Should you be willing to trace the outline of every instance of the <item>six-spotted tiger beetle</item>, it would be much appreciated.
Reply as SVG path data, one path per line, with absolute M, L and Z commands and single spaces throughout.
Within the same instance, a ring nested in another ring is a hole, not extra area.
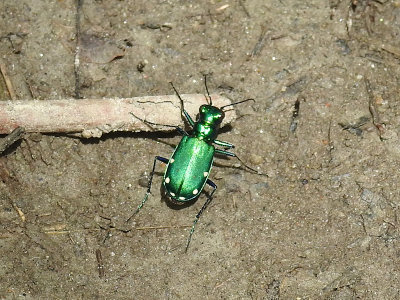
M 181 103 L 181 112 L 193 129 L 190 134 L 181 128 L 173 126 L 153 123 L 139 118 L 142 121 L 151 125 L 158 125 L 176 128 L 183 137 L 169 160 L 160 156 L 156 156 L 153 163 L 153 168 L 151 172 L 147 191 L 143 200 L 127 222 L 141 209 L 151 193 L 151 187 L 157 161 L 161 161 L 167 165 L 163 180 L 163 185 L 168 196 L 174 204 L 184 204 L 198 197 L 207 183 L 213 190 L 207 197 L 206 201 L 196 216 L 189 235 L 185 251 L 187 251 L 196 225 L 200 217 L 212 200 L 213 195 L 217 188 L 216 184 L 208 178 L 213 164 L 214 153 L 221 154 L 237 158 L 245 167 L 257 173 L 257 171 L 247 166 L 233 153 L 225 150 L 234 148 L 234 145 L 216 139 L 220 125 L 225 116 L 224 112 L 224 108 L 248 101 L 254 101 L 254 99 L 247 99 L 218 108 L 212 105 L 212 101 L 208 89 L 205 76 L 205 85 L 208 97 L 206 97 L 208 104 L 200 106 L 198 120 L 195 122 L 185 110 L 183 100 L 171 82 L 171 84 Z M 214 145 L 220 146 L 225 149 L 216 149 Z

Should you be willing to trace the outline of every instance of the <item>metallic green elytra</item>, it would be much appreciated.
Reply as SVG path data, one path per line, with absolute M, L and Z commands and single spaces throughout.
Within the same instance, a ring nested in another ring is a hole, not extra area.
M 148 124 L 165 126 L 175 128 L 183 137 L 169 160 L 160 156 L 156 156 L 153 163 L 153 167 L 150 177 L 146 194 L 140 205 L 127 221 L 127 222 L 141 209 L 151 193 L 151 187 L 157 161 L 165 162 L 167 166 L 163 180 L 163 185 L 167 194 L 174 203 L 178 204 L 182 204 L 192 200 L 198 197 L 204 188 L 205 184 L 211 186 L 213 190 L 207 197 L 206 201 L 196 216 L 190 232 L 185 251 L 187 251 L 196 225 L 201 215 L 211 201 L 213 195 L 217 188 L 214 182 L 208 179 L 212 166 L 215 153 L 235 157 L 242 162 L 235 154 L 225 150 L 234 148 L 233 144 L 217 140 L 218 131 L 221 123 L 225 116 L 223 109 L 226 107 L 231 106 L 248 101 L 254 101 L 254 99 L 248 99 L 224 106 L 220 108 L 213 106 L 208 90 L 205 76 L 205 84 L 208 96 L 209 104 L 200 106 L 199 111 L 199 117 L 195 123 L 184 108 L 183 100 L 173 85 L 172 86 L 181 103 L 181 112 L 193 130 L 190 134 L 184 130 L 176 126 L 157 124 L 137 118 Z M 257 173 L 257 171 L 243 164 L 247 168 Z M 216 149 L 214 145 L 225 148 L 223 149 Z
M 189 201 L 197 197 L 203 189 L 206 182 L 212 166 L 215 147 L 204 140 L 197 137 L 184 136 L 174 152 L 167 166 L 163 181 L 165 189 L 170 197 L 178 203 Z

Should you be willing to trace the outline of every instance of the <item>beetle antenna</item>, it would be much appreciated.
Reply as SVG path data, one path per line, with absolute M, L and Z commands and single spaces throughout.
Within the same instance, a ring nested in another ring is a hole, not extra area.
M 209 105 L 213 106 L 212 105 L 212 100 L 208 89 L 207 82 L 207 76 L 205 73 L 204 78 L 205 86 L 207 93 L 208 97 L 208 99 L 206 95 L 207 102 L 209 102 Z
M 220 107 L 221 110 L 223 110 L 223 108 L 236 105 L 242 103 L 249 101 L 251 101 L 255 102 L 255 99 L 251 98 L 250 98 L 248 99 L 247 99 L 237 102 L 230 104 Z
M 174 86 L 172 82 L 170 82 L 171 85 L 179 99 L 181 103 L 181 113 L 183 113 L 184 109 L 184 105 L 183 100 L 177 90 Z

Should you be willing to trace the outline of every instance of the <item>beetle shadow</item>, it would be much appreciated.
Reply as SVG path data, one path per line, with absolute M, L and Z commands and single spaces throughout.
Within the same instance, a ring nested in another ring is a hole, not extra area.
M 180 210 L 188 207 L 192 205 L 196 202 L 199 197 L 196 198 L 190 201 L 184 202 L 178 202 L 169 197 L 163 185 L 160 186 L 161 201 L 165 203 L 169 208 L 176 210 Z
M 168 207 L 174 210 L 179 210 L 184 209 L 193 205 L 197 202 L 200 198 L 205 197 L 205 201 L 210 195 L 210 192 L 207 191 L 203 189 L 203 191 L 195 198 L 189 201 L 185 202 L 179 202 L 174 200 L 169 197 L 163 185 L 161 185 L 160 189 L 161 197 L 161 201 L 165 203 Z

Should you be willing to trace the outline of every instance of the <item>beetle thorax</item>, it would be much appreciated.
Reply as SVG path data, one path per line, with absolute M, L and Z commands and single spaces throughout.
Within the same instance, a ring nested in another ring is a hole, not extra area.
M 202 105 L 199 110 L 199 118 L 194 127 L 195 135 L 198 137 L 208 141 L 212 141 L 216 138 L 218 134 L 218 130 L 222 121 L 224 117 L 224 112 L 220 109 L 214 106 L 210 105 Z

